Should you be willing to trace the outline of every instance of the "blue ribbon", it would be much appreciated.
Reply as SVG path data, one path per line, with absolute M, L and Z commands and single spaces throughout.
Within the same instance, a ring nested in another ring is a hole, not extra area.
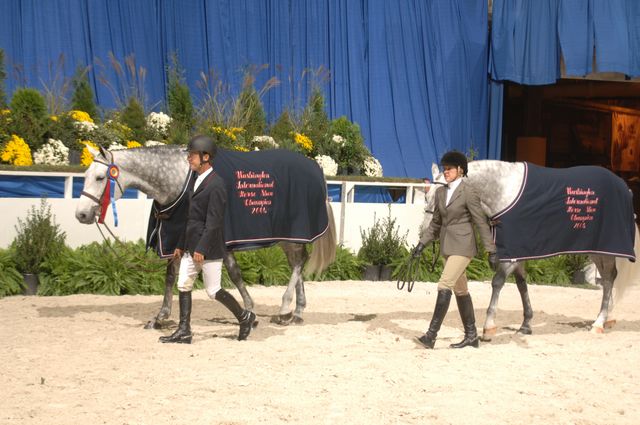
M 110 185 L 110 200 L 112 208 L 114 219 L 114 226 L 117 227 L 118 225 L 118 218 L 115 200 L 114 198 L 115 194 L 116 186 L 116 178 L 114 178 L 111 172 L 111 166 L 115 167 L 115 165 L 111 165 L 108 172 Z M 116 169 L 116 175 L 117 173 L 117 167 Z

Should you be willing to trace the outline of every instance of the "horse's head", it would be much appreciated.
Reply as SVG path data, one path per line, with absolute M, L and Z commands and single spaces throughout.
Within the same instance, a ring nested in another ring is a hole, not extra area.
M 429 226 L 433 216 L 433 212 L 435 208 L 435 192 L 438 186 L 446 184 L 445 180 L 444 175 L 439 168 L 437 164 L 432 163 L 432 180 L 427 184 L 425 198 L 425 214 L 424 219 L 422 224 L 422 228 L 425 229 Z
M 94 223 L 101 214 L 107 208 L 105 196 L 109 197 L 109 174 L 111 171 L 113 177 L 117 179 L 118 170 L 110 168 L 113 163 L 113 153 L 105 150 L 101 147 L 97 150 L 89 146 L 86 147 L 95 159 L 85 173 L 84 186 L 76 210 L 75 216 L 81 223 L 88 224 Z M 119 199 L 122 195 L 121 187 L 117 185 L 118 186 L 114 192 L 114 198 Z

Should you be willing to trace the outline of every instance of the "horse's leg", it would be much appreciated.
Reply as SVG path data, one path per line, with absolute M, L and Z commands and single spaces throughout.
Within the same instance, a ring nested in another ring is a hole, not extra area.
M 615 257 L 609 256 L 603 256 L 593 255 L 591 258 L 600 273 L 603 287 L 603 292 L 600 311 L 595 321 L 592 325 L 591 331 L 595 333 L 603 333 L 605 328 L 610 328 L 615 324 L 615 320 L 608 320 L 609 315 L 613 309 L 612 291 L 614 281 L 617 275 L 617 270 L 615 264 Z
M 530 322 L 533 317 L 533 313 L 528 293 L 528 287 L 526 281 L 526 274 L 524 264 L 523 262 L 516 262 L 513 272 L 516 282 L 516 284 L 520 294 L 523 307 L 523 322 L 518 332 L 524 334 L 528 335 L 532 334 L 532 328 L 531 330 Z
M 500 263 L 493 278 L 491 283 L 492 287 L 492 292 L 490 304 L 487 310 L 482 339 L 484 341 L 490 341 L 497 331 L 497 327 L 495 323 L 495 318 L 497 314 L 497 309 L 500 293 L 508 276 L 516 269 L 518 263 Z
M 226 251 L 226 252 L 223 258 L 223 262 L 226 268 L 230 278 L 238 290 L 243 300 L 244 307 L 246 310 L 253 311 L 254 306 L 253 301 L 246 288 L 246 286 L 242 278 L 241 272 L 234 255 L 232 251 Z
M 165 278 L 165 287 L 163 301 L 161 309 L 154 319 L 150 320 L 145 326 L 145 329 L 150 329 L 154 328 L 157 329 L 161 327 L 161 322 L 169 318 L 171 314 L 173 294 L 173 289 L 179 269 L 180 260 L 171 256 L 167 263 Z
M 278 323 L 283 324 L 287 324 L 291 322 L 298 324 L 303 322 L 302 315 L 306 305 L 306 299 L 303 276 L 303 268 L 308 256 L 304 245 L 284 242 L 280 244 L 287 257 L 292 273 L 287 288 L 283 294 L 281 307 L 279 313 Z M 290 305 L 292 300 L 294 288 L 296 292 L 296 306 L 292 316 L 290 312 Z

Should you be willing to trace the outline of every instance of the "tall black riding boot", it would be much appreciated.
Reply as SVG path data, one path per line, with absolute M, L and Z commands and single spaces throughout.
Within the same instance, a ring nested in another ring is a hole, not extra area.
M 185 292 L 179 292 L 180 323 L 177 330 L 171 336 L 163 336 L 159 338 L 159 341 L 165 343 L 178 343 L 191 344 L 192 339 L 192 335 L 190 327 L 190 316 L 192 308 L 192 295 L 190 290 Z
M 456 299 L 461 318 L 463 323 L 464 331 L 464 339 L 460 342 L 456 344 L 451 344 L 449 348 L 462 348 L 467 346 L 471 346 L 478 348 L 479 344 L 479 340 L 476 328 L 473 304 L 470 294 L 460 296 L 456 295 Z
M 225 307 L 231 311 L 238 321 L 240 326 L 238 340 L 246 340 L 250 333 L 256 319 L 256 315 L 251 311 L 243 309 L 232 295 L 222 288 L 215 293 L 215 299 L 222 303 Z
M 417 338 L 419 342 L 429 349 L 433 349 L 434 347 L 437 334 L 445 317 L 449 307 L 452 293 L 450 289 L 439 289 L 438 292 L 434 312 L 427 332 L 421 337 Z

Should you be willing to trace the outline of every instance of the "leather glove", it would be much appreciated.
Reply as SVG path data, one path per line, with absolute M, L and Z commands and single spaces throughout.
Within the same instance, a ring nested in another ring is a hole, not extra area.
M 421 257 L 423 251 L 426 245 L 420 242 L 413 248 L 412 255 L 413 258 L 417 258 Z
M 488 261 L 490 266 L 493 271 L 496 271 L 499 265 L 499 259 L 496 252 L 492 252 L 490 253 L 489 254 Z

